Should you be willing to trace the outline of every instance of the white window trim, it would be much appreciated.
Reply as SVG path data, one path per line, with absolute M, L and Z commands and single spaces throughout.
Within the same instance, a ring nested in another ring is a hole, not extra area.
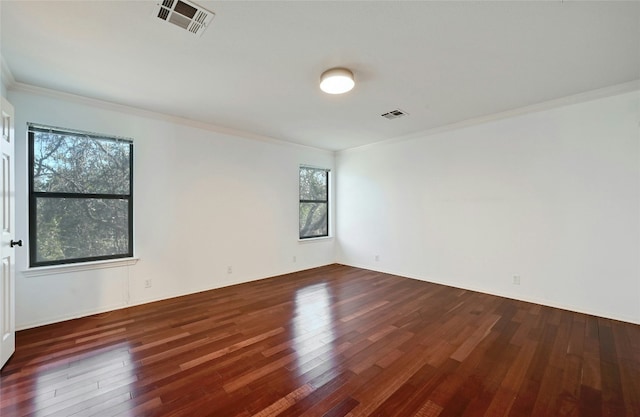
M 33 277 L 58 274 L 78 272 L 84 271 L 119 267 L 135 265 L 140 259 L 136 257 L 131 258 L 122 258 L 97 261 L 76 263 L 36 267 L 31 268 L 21 271 L 24 277 Z
M 298 242 L 301 243 L 309 243 L 318 241 L 327 240 L 333 239 L 333 236 L 331 235 L 327 236 L 323 236 L 308 238 L 304 238 L 302 239 L 298 238 Z

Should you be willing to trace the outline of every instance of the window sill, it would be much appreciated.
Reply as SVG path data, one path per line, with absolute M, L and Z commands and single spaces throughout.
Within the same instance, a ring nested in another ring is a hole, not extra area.
M 46 266 L 30 268 L 20 272 L 26 277 L 34 277 L 38 276 L 77 272 L 89 270 L 93 270 L 126 266 L 134 265 L 138 262 L 139 258 L 133 257 L 135 258 L 124 258 L 100 261 L 88 262 L 73 264 Z
M 299 237 L 298 242 L 301 243 L 314 242 L 333 239 L 333 236 L 321 236 L 323 237 L 319 237 L 300 239 Z

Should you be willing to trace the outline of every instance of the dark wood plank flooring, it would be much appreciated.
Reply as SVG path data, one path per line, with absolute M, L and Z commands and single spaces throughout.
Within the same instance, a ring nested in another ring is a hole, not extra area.
M 18 332 L 16 353 L 0 373 L 0 415 L 5 416 L 295 416 L 411 416 L 428 417 L 475 416 L 640 417 L 640 326 L 340 265 L 334 265 L 186 296 Z

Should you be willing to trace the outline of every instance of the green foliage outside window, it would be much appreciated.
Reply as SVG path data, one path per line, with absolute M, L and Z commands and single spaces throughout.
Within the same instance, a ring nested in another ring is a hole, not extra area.
M 305 167 L 300 167 L 299 174 L 299 191 L 300 195 L 299 216 L 299 236 L 301 239 L 308 238 L 328 236 L 328 210 L 329 171 L 324 169 Z
M 31 265 L 35 266 L 132 256 L 132 150 L 133 146 L 131 141 L 69 131 L 31 126 L 29 131 L 30 149 L 30 245 Z

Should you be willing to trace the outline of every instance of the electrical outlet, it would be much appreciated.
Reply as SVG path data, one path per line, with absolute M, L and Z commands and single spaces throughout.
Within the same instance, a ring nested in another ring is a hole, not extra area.
M 147 279 L 146 281 L 145 279 L 144 286 L 146 288 L 151 288 L 152 286 L 152 281 L 151 279 Z
M 227 271 L 228 274 L 232 274 L 233 273 L 232 268 L 232 266 L 228 266 Z
M 292 262 L 295 263 L 297 262 L 297 257 L 295 256 L 292 257 Z
M 513 285 L 520 285 L 521 282 L 520 277 L 519 275 L 514 275 L 513 278 Z
M 380 260 L 380 255 L 375 255 L 374 259 L 375 259 L 376 262 L 379 262 Z

